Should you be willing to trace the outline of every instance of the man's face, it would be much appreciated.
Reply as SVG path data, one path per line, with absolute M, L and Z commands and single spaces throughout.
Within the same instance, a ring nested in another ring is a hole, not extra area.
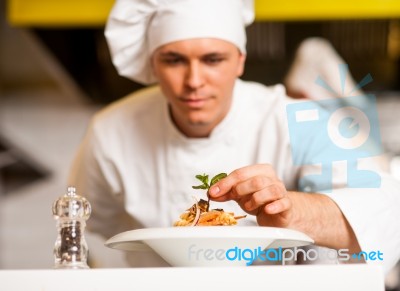
M 152 57 L 152 64 L 154 72 L 158 79 L 162 90 L 169 102 L 173 120 L 177 127 L 188 137 L 205 137 L 209 135 L 214 127 L 225 117 L 231 106 L 233 88 L 236 78 L 243 73 L 245 57 L 234 44 L 218 39 L 200 38 L 174 42 L 162 46 L 155 51 Z

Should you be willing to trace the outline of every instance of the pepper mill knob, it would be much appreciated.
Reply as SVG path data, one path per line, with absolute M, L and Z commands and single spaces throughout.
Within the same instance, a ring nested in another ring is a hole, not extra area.
M 55 201 L 52 208 L 53 216 L 57 223 L 58 234 L 54 248 L 55 268 L 69 268 L 76 269 L 89 268 L 87 264 L 88 252 L 88 247 L 84 235 L 84 231 L 86 224 L 86 220 L 90 217 L 91 211 L 91 207 L 87 199 L 76 194 L 76 187 L 67 187 L 67 193 Z

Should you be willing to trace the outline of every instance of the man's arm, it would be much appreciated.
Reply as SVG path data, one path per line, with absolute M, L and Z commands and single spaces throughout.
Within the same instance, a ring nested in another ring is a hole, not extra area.
M 287 227 L 289 227 L 303 232 L 312 237 L 317 245 L 335 249 L 349 249 L 349 253 L 357 253 L 361 251 L 359 244 L 353 230 L 337 204 L 329 197 L 327 195 L 314 193 L 306 193 L 289 191 L 288 194 L 291 200 L 292 200 L 293 214 L 292 224 Z
M 322 194 L 287 191 L 284 185 L 276 176 L 274 171 L 271 166 L 266 164 L 245 167 L 234 171 L 226 178 L 215 184 L 210 190 L 211 197 L 216 201 L 222 201 L 233 200 L 237 201 L 244 210 L 250 214 L 256 215 L 259 225 L 268 226 L 289 228 L 301 231 L 310 236 L 318 245 L 336 249 L 346 248 L 351 252 L 359 252 L 360 248 L 355 235 L 351 227 L 335 202 L 327 196 Z

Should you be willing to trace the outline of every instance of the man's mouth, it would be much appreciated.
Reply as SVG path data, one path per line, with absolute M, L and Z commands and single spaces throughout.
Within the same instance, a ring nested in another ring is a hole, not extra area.
M 208 102 L 212 99 L 209 97 L 195 97 L 197 98 L 189 97 L 185 97 L 178 99 L 187 106 L 191 108 L 201 108 L 205 106 L 207 102 Z

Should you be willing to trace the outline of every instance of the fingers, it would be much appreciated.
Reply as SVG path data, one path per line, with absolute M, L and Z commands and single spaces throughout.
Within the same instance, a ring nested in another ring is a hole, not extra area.
M 255 192 L 251 195 L 248 196 L 250 197 L 248 201 L 244 203 L 244 207 L 246 211 L 252 211 L 266 204 L 270 204 L 274 201 L 279 200 L 284 198 L 286 194 L 286 190 L 283 185 L 282 186 L 280 182 L 276 184 L 268 185 L 268 186 L 259 191 Z M 249 194 L 241 193 L 240 197 L 241 196 L 244 196 Z
M 287 192 L 283 182 L 278 179 L 273 169 L 270 165 L 265 164 L 263 165 L 255 165 L 241 168 L 234 171 L 226 177 L 211 187 L 209 192 L 213 201 L 223 202 L 229 200 L 234 200 L 239 203 L 243 210 L 251 214 L 271 215 L 283 212 L 287 210 L 291 207 L 291 201 L 287 196 Z
M 256 176 L 242 182 L 239 182 L 234 188 L 234 190 L 232 194 L 237 194 L 237 196 L 241 196 L 256 192 L 266 188 L 272 186 L 276 183 L 276 179 L 265 176 Z
M 224 201 L 231 199 L 235 199 L 236 190 L 236 186 L 254 177 L 262 176 L 266 177 L 271 176 L 276 176 L 271 166 L 266 164 L 261 164 L 259 165 L 254 165 L 241 168 L 234 171 L 225 178 L 220 181 L 212 186 L 209 191 L 210 196 L 216 200 L 218 197 L 218 201 L 221 201 L 222 197 L 227 198 Z M 257 181 L 254 183 L 263 183 L 267 181 Z M 240 186 L 245 188 L 246 186 Z M 251 192 L 247 192 L 248 195 Z M 261 188 L 257 189 L 260 190 Z M 245 193 L 246 191 L 242 192 Z
M 287 195 L 281 199 L 276 200 L 264 206 L 263 211 L 268 215 L 273 215 L 275 214 L 282 213 L 288 210 L 292 207 L 292 203 L 288 196 Z
M 259 201 L 268 201 L 263 194 L 267 194 L 266 192 L 267 187 L 271 192 L 275 192 L 277 187 L 277 183 L 281 182 L 275 178 L 272 178 L 264 176 L 255 176 L 257 177 L 252 177 L 247 180 L 240 182 L 232 187 L 229 192 L 212 200 L 219 201 L 224 201 L 233 199 L 238 200 L 242 199 L 244 196 L 249 195 L 254 193 L 255 197 L 254 198 L 256 204 Z

